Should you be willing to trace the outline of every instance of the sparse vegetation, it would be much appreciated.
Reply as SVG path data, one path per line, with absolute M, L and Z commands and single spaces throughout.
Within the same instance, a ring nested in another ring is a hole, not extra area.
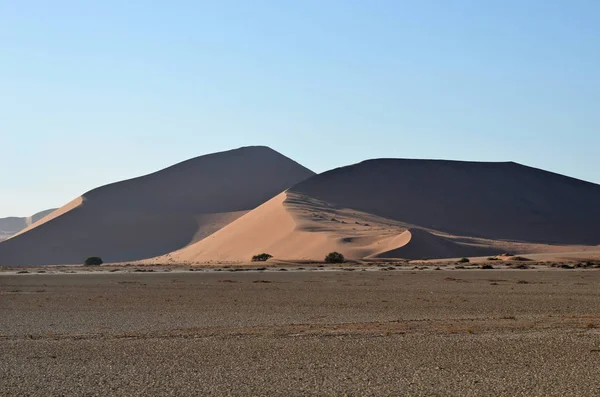
M 344 263 L 345 259 L 344 257 L 341 253 L 335 252 L 330 252 L 325 258 L 325 262 L 328 263 Z
M 591 261 L 588 261 L 584 262 L 578 263 L 573 266 L 576 268 L 600 268 L 600 264 L 595 264 L 595 263 Z
M 273 257 L 273 256 L 267 253 L 261 253 L 263 254 L 255 255 L 252 258 L 252 262 L 259 262 L 263 261 L 263 262 Z
M 87 258 L 84 263 L 85 266 L 98 266 L 102 264 L 103 262 L 103 261 L 100 257 L 94 256 Z
M 529 266 L 525 264 L 521 263 L 508 263 L 507 266 L 512 269 L 529 269 Z
M 500 260 L 499 258 L 495 257 L 488 257 L 487 260 L 491 261 L 495 261 Z
M 568 264 L 562 264 L 561 263 L 560 268 L 567 269 L 573 269 L 574 267 Z
M 495 268 L 491 265 L 489 264 L 485 264 L 481 266 L 481 269 L 487 269 L 485 270 L 493 269 Z
M 471 261 L 468 258 L 464 257 L 462 258 L 459 260 L 458 259 L 458 263 L 468 263 Z
M 519 261 L 530 261 L 529 259 L 521 256 L 514 256 L 509 258 L 510 260 Z

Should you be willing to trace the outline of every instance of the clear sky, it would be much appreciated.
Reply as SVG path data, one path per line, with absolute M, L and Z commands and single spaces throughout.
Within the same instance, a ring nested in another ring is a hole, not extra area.
M 0 0 L 0 216 L 25 216 L 50 207 L 59 206 L 99 185 L 148 173 L 198 155 L 253 144 L 267 145 L 318 172 L 370 158 L 387 157 L 499 161 L 510 160 L 600 183 L 600 0 L 342 1 L 324 0 L 220 1 L 54 1 Z

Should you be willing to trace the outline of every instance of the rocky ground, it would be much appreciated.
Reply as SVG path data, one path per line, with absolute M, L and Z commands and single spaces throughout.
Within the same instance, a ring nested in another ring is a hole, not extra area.
M 48 273 L 0 273 L 0 396 L 265 395 L 305 395 L 526 396 L 600 396 L 600 275 L 597 269 L 547 269 L 411 271 L 381 267 L 370 270 L 236 271 L 188 272 L 99 272 L 88 274 Z

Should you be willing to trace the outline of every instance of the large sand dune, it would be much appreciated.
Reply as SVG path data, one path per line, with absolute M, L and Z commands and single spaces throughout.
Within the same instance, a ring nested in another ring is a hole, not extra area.
M 299 260 L 321 260 L 329 251 L 338 251 L 353 259 L 399 258 L 416 259 L 491 255 L 509 251 L 521 253 L 570 251 L 570 246 L 590 246 L 600 244 L 600 186 L 590 183 L 513 163 L 485 163 L 427 160 L 384 160 L 372 160 L 326 172 L 303 181 L 256 209 L 243 216 L 207 238 L 156 260 L 178 262 L 247 261 L 252 255 L 267 252 L 280 259 Z
M 579 180 L 510 162 L 506 163 L 468 162 L 457 161 L 385 159 L 368 161 L 330 171 L 296 185 L 292 191 L 339 205 L 455 235 L 544 243 L 600 245 L 600 185 Z
M 20 234 L 0 244 L 0 265 L 35 265 L 80 263 L 88 256 L 97 255 L 108 261 L 124 261 L 144 259 L 174 251 L 211 234 L 248 211 L 263 203 L 287 188 L 315 173 L 267 147 L 246 147 L 240 149 L 198 157 L 148 175 L 108 185 L 92 190 L 41 220 Z

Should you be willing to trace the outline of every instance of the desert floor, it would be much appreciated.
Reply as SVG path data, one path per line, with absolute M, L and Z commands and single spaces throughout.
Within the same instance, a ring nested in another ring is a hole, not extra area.
M 0 396 L 262 395 L 267 396 L 325 395 L 506 396 L 600 396 L 600 269 L 484 270 L 409 271 L 383 268 L 372 271 L 302 271 L 126 272 L 79 274 L 0 274 Z

